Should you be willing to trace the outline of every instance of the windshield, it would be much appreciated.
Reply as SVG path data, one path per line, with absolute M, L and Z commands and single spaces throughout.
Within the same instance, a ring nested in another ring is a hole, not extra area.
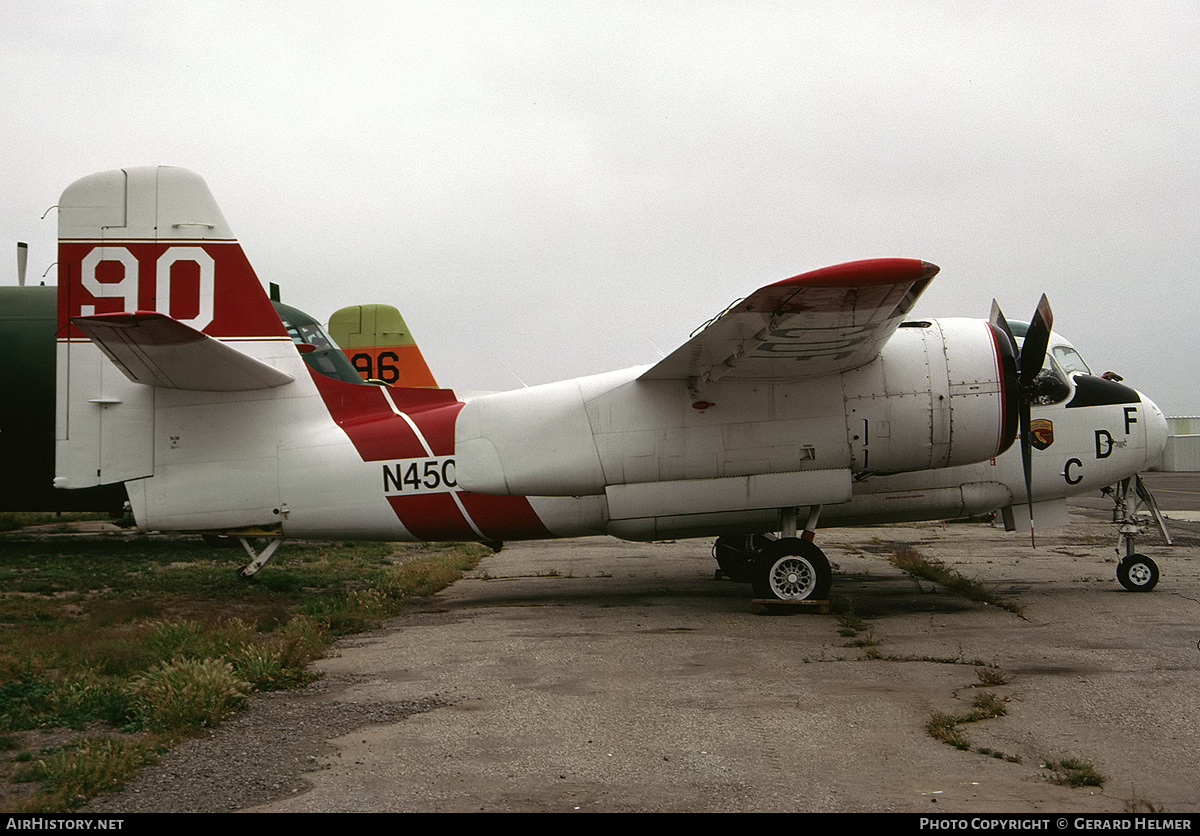
M 1069 396 L 1071 389 L 1070 381 L 1073 375 L 1082 373 L 1090 375 L 1091 371 L 1079 353 L 1069 344 L 1060 344 L 1050 347 L 1046 354 L 1042 369 L 1033 382 L 1033 403 L 1040 405 L 1058 404 Z
M 1050 350 L 1055 362 L 1062 371 L 1069 376 L 1075 373 L 1091 374 L 1092 372 L 1083 359 L 1073 347 L 1066 345 L 1057 345 Z
M 302 351 L 302 357 L 308 366 L 323 375 L 347 382 L 358 384 L 365 383 L 346 356 L 315 319 L 298 309 L 278 302 L 273 302 L 275 307 L 287 332 L 297 346 L 310 347 Z

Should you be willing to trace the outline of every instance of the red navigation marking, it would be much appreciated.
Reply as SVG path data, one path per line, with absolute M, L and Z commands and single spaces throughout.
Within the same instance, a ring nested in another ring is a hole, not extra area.
M 309 370 L 334 421 L 343 429 L 365 462 L 454 455 L 454 422 L 463 405 L 449 389 L 393 388 L 345 383 Z M 524 496 L 501 496 L 460 492 L 387 496 L 387 500 L 407 530 L 422 540 L 480 540 L 472 521 L 486 539 L 534 539 L 552 536 Z M 393 410 L 388 398 L 411 420 L 422 434 L 419 438 L 407 421 Z M 458 498 L 471 518 L 469 522 L 454 499 Z

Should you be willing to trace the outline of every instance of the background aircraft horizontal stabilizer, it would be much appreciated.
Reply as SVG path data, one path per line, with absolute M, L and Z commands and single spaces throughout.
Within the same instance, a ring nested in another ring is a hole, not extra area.
M 133 382 L 165 388 L 205 391 L 242 391 L 277 387 L 292 382 L 293 376 L 198 331 L 161 313 L 140 311 L 133 313 L 104 314 L 72 318 L 72 323 L 99 347 L 110 360 Z

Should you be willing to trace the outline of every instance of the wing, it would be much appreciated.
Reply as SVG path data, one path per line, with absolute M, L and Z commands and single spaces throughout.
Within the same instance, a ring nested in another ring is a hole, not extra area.
M 851 370 L 874 359 L 940 268 L 930 263 L 914 259 L 889 258 L 850 262 L 798 275 L 764 287 L 737 302 L 691 337 L 689 341 L 642 375 L 640 379 L 687 379 L 694 394 L 710 383 L 727 376 L 775 382 L 797 380 Z
M 72 318 L 71 322 L 86 336 L 133 382 L 157 387 L 209 391 L 242 391 L 275 387 L 291 382 L 293 376 L 160 313 L 139 311 L 135 313 L 103 314 Z

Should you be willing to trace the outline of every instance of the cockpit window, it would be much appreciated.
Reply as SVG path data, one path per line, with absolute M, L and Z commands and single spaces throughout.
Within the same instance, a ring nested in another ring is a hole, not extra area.
M 1076 350 L 1068 345 L 1055 345 L 1048 350 L 1042 370 L 1035 379 L 1033 385 L 1033 400 L 1035 404 L 1044 405 L 1059 403 L 1069 397 L 1071 388 L 1070 380 L 1074 374 L 1091 374 L 1090 369 Z
M 294 325 L 285 317 L 281 317 L 282 322 L 293 342 L 297 344 L 310 344 L 319 350 L 323 350 L 335 347 L 320 325 Z
M 323 375 L 354 384 L 366 384 L 346 356 L 315 319 L 300 310 L 278 302 L 273 302 L 283 325 L 294 343 L 301 348 L 302 357 L 307 365 Z
M 1078 352 L 1072 347 L 1064 345 L 1058 345 L 1050 349 L 1054 359 L 1058 366 L 1065 374 L 1070 375 L 1077 373 L 1091 374 L 1092 372 Z

